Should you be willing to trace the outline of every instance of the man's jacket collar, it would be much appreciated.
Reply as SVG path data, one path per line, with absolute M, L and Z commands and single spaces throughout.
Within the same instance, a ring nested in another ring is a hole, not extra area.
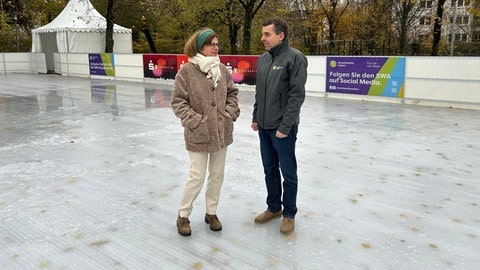
M 272 55 L 272 56 L 276 56 L 280 54 L 284 51 L 289 47 L 288 43 L 288 39 L 286 37 L 281 43 L 274 47 L 269 51 Z

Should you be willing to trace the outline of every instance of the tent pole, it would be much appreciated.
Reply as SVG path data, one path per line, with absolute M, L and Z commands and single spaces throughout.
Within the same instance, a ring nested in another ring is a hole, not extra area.
M 70 50 L 69 45 L 68 31 L 66 31 L 66 36 L 67 48 L 66 52 L 67 68 L 67 76 L 70 76 L 69 67 L 69 56 L 68 58 Z M 58 45 L 57 46 L 58 48 Z
M 6 65 L 5 58 L 5 54 L 3 53 L 2 52 L 2 56 L 3 62 L 2 60 L 3 63 L 3 67 L 5 76 L 5 78 L 7 74 Z

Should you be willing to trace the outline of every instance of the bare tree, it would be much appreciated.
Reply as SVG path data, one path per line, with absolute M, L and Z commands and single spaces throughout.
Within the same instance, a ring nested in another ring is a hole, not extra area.
M 256 14 L 263 5 L 266 0 L 237 0 L 241 4 L 244 9 L 243 36 L 242 50 L 242 54 L 250 54 L 251 42 L 251 30 L 252 22 Z
M 394 11 L 395 30 L 397 31 L 398 37 L 398 44 L 399 54 L 402 55 L 405 53 L 406 46 L 408 43 L 408 34 L 419 18 L 427 9 L 426 3 L 431 3 L 427 1 L 407 0 L 401 0 L 393 5 Z M 439 1 L 445 1 L 441 0 Z
M 230 51 L 231 54 L 235 55 L 239 52 L 237 50 L 238 38 L 238 33 L 242 25 L 242 21 L 240 17 L 238 16 L 237 7 L 234 2 L 233 0 L 227 0 L 225 5 L 226 9 L 226 17 L 227 21 L 226 23 L 228 26 L 229 33 Z
M 348 28 L 343 30 L 352 41 L 349 53 L 357 55 L 368 54 L 372 55 L 385 53 L 390 54 L 390 40 L 393 35 L 392 20 L 392 12 L 385 12 L 388 11 L 392 11 L 392 0 L 352 0 L 352 2 L 342 23 L 342 26 Z
M 218 8 L 215 13 L 219 20 L 221 24 L 228 26 L 228 33 L 230 49 L 230 54 L 234 55 L 238 54 L 237 46 L 238 44 L 238 33 L 242 26 L 243 21 L 243 17 L 241 15 L 241 10 L 242 8 L 239 3 L 235 0 L 225 0 L 223 8 Z
M 333 54 L 334 44 L 336 29 L 340 21 L 340 19 L 346 10 L 350 3 L 350 0 L 320 0 L 319 3 L 321 9 L 325 15 L 327 21 L 328 29 L 329 46 L 329 50 L 328 54 Z
M 305 1 L 301 0 L 293 0 L 288 7 L 292 8 L 293 14 L 297 19 L 297 22 L 301 28 L 303 43 L 305 48 L 309 48 L 310 53 L 312 54 L 313 44 L 317 44 L 317 28 L 321 25 L 316 18 L 312 16 L 315 11 L 318 7 L 316 0 Z

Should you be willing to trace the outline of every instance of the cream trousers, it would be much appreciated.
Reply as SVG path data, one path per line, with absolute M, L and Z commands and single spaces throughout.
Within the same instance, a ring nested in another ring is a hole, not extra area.
M 216 213 L 220 196 L 220 193 L 224 178 L 225 160 L 226 160 L 227 146 L 215 153 L 199 152 L 195 152 L 189 151 L 190 165 L 188 181 L 186 182 L 178 213 L 180 217 L 188 218 L 192 211 L 194 202 L 198 196 L 202 188 L 206 175 L 207 167 L 208 165 L 208 176 L 205 195 L 206 209 L 206 214 L 215 215 Z

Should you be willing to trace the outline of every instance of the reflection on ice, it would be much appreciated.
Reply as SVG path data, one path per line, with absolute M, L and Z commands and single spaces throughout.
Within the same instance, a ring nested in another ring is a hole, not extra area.
M 163 89 L 156 87 L 147 87 L 149 88 L 145 88 L 146 106 L 147 108 L 152 107 L 170 107 L 171 89 Z

